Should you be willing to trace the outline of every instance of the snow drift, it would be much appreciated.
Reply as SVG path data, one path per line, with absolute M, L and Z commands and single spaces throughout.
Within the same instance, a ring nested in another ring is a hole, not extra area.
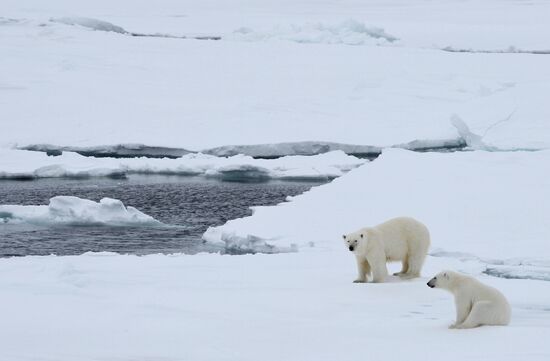
M 0 205 L 0 223 L 14 224 L 21 223 L 26 223 L 38 225 L 97 225 L 120 226 L 160 226 L 162 223 L 130 206 L 126 206 L 119 200 L 108 198 L 103 198 L 98 203 L 91 200 L 70 196 L 58 196 L 50 199 L 49 205 Z

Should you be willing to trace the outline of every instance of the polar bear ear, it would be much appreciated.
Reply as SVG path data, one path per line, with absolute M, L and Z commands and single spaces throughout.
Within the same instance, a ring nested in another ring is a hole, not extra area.
M 360 237 L 363 238 L 364 238 L 364 235 L 361 233 Z
M 449 279 L 449 277 L 448 273 L 444 272 L 446 273 L 443 273 L 444 278 Z
M 345 239 L 346 239 L 346 235 L 343 235 L 342 238 Z

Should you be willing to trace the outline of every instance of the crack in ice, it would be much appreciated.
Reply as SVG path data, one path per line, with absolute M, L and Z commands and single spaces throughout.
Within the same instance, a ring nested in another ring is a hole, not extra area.
M 495 50 L 481 50 L 471 49 L 457 48 L 449 47 L 441 48 L 439 49 L 446 52 L 457 53 L 468 53 L 499 54 L 523 54 L 546 55 L 550 55 L 550 50 L 528 50 L 518 49 L 512 46 L 507 49 Z

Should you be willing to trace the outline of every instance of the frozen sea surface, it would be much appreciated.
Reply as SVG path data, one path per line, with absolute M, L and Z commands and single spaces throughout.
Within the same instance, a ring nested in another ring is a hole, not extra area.
M 216 253 L 221 248 L 203 244 L 200 237 L 209 226 L 224 224 L 228 220 L 252 214 L 249 206 L 272 205 L 285 201 L 286 197 L 302 193 L 320 182 L 282 182 L 240 183 L 174 176 L 144 176 L 132 175 L 127 180 L 107 179 L 72 180 L 60 179 L 44 179 L 26 182 L 18 181 L 0 181 L 0 204 L 35 205 L 46 205 L 53 196 L 68 195 L 98 201 L 104 197 L 119 199 L 127 206 L 132 206 L 164 223 L 168 227 L 143 226 L 61 225 L 40 226 L 27 224 L 0 224 L 0 256 L 46 255 L 50 254 L 73 255 L 91 251 L 109 251 L 122 253 L 139 254 L 183 252 L 192 254 L 203 251 Z

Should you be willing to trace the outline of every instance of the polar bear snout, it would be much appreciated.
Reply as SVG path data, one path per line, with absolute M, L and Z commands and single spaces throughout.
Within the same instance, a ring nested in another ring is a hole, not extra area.
M 344 242 L 345 244 L 351 252 L 355 251 L 357 249 L 358 245 L 358 240 L 353 238 L 354 237 L 348 237 L 347 235 L 343 235 Z
M 427 286 L 431 288 L 435 288 L 436 284 L 436 279 L 435 277 L 433 278 L 428 282 L 427 281 Z

